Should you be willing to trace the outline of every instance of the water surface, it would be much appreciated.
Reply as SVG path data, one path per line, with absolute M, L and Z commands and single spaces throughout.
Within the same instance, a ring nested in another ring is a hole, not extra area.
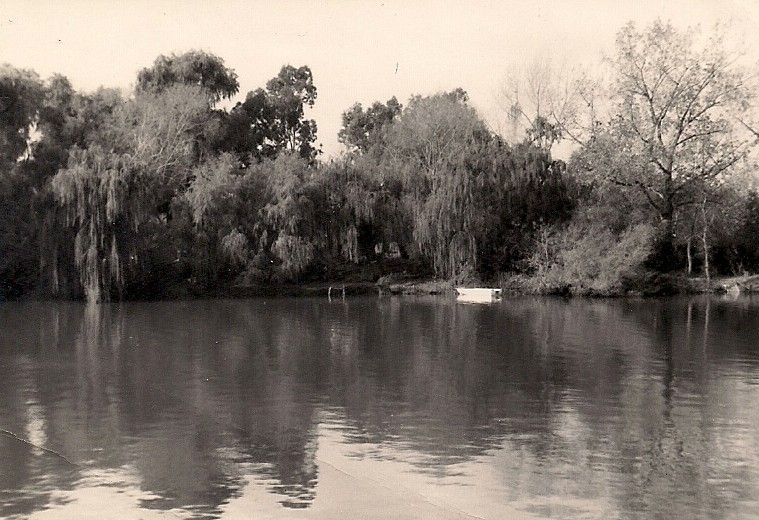
M 343 299 L 267 299 L 113 304 L 93 307 L 70 303 L 5 303 L 0 313 L 0 518 L 444 518 L 677 519 L 755 518 L 759 507 L 759 299 L 706 297 L 656 300 L 508 299 L 493 305 L 464 305 L 447 298 L 366 298 Z

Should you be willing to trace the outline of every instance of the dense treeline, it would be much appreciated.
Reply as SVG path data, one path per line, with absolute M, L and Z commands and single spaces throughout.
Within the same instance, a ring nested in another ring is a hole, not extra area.
M 507 272 L 530 290 L 614 293 L 644 270 L 670 270 L 740 272 L 759 268 L 759 197 L 745 181 L 757 135 L 749 117 L 755 93 L 750 77 L 713 43 L 701 48 L 669 25 L 658 22 L 641 32 L 629 24 L 619 34 L 609 118 L 578 107 L 597 107 L 599 90 L 586 80 L 576 82 L 558 112 L 556 98 L 530 108 L 523 98 L 513 100 L 511 113 L 529 120 L 523 139 L 509 143 L 492 131 L 471 105 L 464 89 L 410 98 L 404 106 L 395 98 L 363 108 L 359 103 L 345 110 L 339 139 L 347 151 L 329 162 L 319 160 L 316 123 L 305 116 L 318 97 L 311 69 L 285 65 L 273 79 L 227 111 L 218 105 L 239 93 L 238 77 L 219 57 L 200 51 L 161 57 L 139 73 L 132 94 L 102 88 L 93 93 L 76 92 L 66 78 L 58 75 L 43 81 L 33 72 L 4 65 L 0 72 L 0 299 L 30 295 L 101 300 L 209 293 L 234 285 L 250 286 L 332 279 L 348 266 L 407 263 L 460 283 L 495 279 Z M 552 146 L 565 138 L 578 143 L 569 164 L 551 158 Z

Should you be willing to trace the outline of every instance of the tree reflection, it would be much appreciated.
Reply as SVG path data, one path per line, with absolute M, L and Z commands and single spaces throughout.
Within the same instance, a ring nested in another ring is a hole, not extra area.
M 587 504 L 598 502 L 599 488 L 616 504 L 607 506 L 628 516 L 667 518 L 689 510 L 694 518 L 719 516 L 727 496 L 747 501 L 759 484 L 757 471 L 739 461 L 759 461 L 755 401 L 746 381 L 755 380 L 759 357 L 748 331 L 759 330 L 759 307 L 752 301 L 703 298 L 680 300 L 577 300 L 521 298 L 490 306 L 462 305 L 442 298 L 350 298 L 330 303 L 322 299 L 173 302 L 108 305 L 20 304 L 0 307 L 0 467 L 15 470 L 0 472 L 0 516 L 25 515 L 73 497 L 80 486 L 138 486 L 139 508 L 184 509 L 197 516 L 220 517 L 224 504 L 240 493 L 250 476 L 263 483 L 288 507 L 307 507 L 315 500 L 319 473 L 319 425 L 327 420 L 339 423 L 341 441 L 356 447 L 352 456 L 402 462 L 433 479 L 456 482 L 471 461 L 489 461 L 505 495 L 532 511 L 548 515 L 539 497 L 560 496 Z

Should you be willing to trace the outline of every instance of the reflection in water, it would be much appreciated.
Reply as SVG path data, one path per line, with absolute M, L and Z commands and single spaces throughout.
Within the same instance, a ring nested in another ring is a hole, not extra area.
M 269 517 L 419 517 L 425 511 L 438 518 L 483 517 L 568 518 L 751 518 L 759 506 L 759 357 L 754 336 L 759 327 L 759 302 L 751 299 L 581 300 L 518 298 L 487 306 L 459 305 L 448 299 L 351 298 L 345 300 L 293 299 L 152 303 L 88 306 L 73 304 L 2 304 L 0 314 L 0 517 L 111 516 L 172 516 L 206 518 Z

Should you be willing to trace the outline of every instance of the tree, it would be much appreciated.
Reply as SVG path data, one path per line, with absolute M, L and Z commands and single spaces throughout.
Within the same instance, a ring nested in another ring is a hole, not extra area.
M 67 223 L 76 230 L 74 249 L 75 260 L 86 297 L 91 301 L 107 300 L 124 288 L 128 266 L 138 269 L 144 243 L 150 239 L 141 227 L 151 221 L 168 219 L 169 203 L 189 181 L 188 174 L 195 159 L 194 138 L 208 119 L 207 94 L 198 87 L 177 85 L 157 93 L 141 93 L 133 100 L 119 107 L 102 130 L 98 141 L 85 150 L 74 149 L 67 168 L 60 170 L 52 180 L 53 193 L 64 210 Z
M 37 125 L 37 137 L 31 144 L 31 159 L 23 166 L 29 179 L 36 188 L 33 200 L 34 217 L 38 241 L 39 288 L 52 295 L 74 297 L 78 292 L 78 276 L 74 260 L 74 252 L 70 248 L 75 236 L 66 224 L 62 210 L 56 201 L 49 184 L 50 179 L 60 170 L 66 168 L 72 148 L 83 150 L 102 140 L 102 134 L 116 109 L 125 103 L 119 90 L 100 88 L 92 93 L 77 93 L 65 76 L 54 75 L 45 82 L 45 94 Z
M 739 271 L 752 270 L 755 272 L 759 270 L 759 242 L 756 237 L 759 237 L 759 192 L 751 190 L 746 197 L 741 208 L 743 215 L 738 224 L 739 228 L 736 234 L 737 236 L 736 244 L 739 259 L 738 261 L 740 266 Z
M 298 68 L 287 65 L 282 68 L 277 76 L 268 81 L 265 89 L 260 88 L 248 93 L 244 102 L 238 104 L 232 109 L 226 122 L 226 127 L 220 149 L 237 152 L 244 164 L 249 164 L 248 155 L 257 160 L 268 157 L 273 157 L 284 151 L 293 152 L 311 163 L 321 151 L 314 147 L 317 129 L 316 122 L 305 117 L 305 107 L 313 107 L 317 96 L 317 91 L 310 68 L 306 65 Z
M 80 93 L 75 91 L 66 77 L 56 74 L 45 82 L 43 100 L 36 127 L 38 136 L 31 144 L 31 156 L 34 162 L 33 170 L 39 179 L 45 179 L 55 174 L 59 168 L 65 167 L 69 149 L 74 146 L 84 149 L 99 138 L 99 132 L 118 106 L 124 103 L 121 93 L 118 89 L 99 88 L 94 93 Z
M 239 91 L 239 85 L 236 74 L 233 69 L 225 67 L 223 59 L 212 54 L 201 51 L 193 50 L 179 55 L 173 54 L 169 56 L 161 55 L 156 59 L 151 67 L 143 68 L 138 74 L 136 90 L 140 92 L 148 92 L 159 93 L 168 88 L 178 84 L 193 85 L 201 88 L 207 93 L 209 100 L 215 103 L 223 99 L 229 99 Z
M 275 141 L 281 143 L 283 149 L 297 152 L 303 159 L 313 159 L 318 152 L 313 148 L 312 144 L 316 138 L 316 124 L 314 120 L 305 119 L 304 112 L 305 107 L 313 107 L 317 96 L 317 90 L 313 82 L 313 77 L 310 68 L 306 66 L 297 68 L 287 65 L 282 67 L 278 75 L 270 80 L 266 87 L 270 102 L 273 107 L 276 120 L 275 129 Z
M 4 172 L 14 164 L 17 159 L 27 151 L 30 133 L 37 120 L 43 97 L 43 86 L 37 74 L 33 71 L 14 68 L 7 64 L 3 64 L 0 68 L 0 167 Z
M 482 204 L 482 198 L 489 192 L 488 175 L 481 171 L 488 166 L 486 151 L 492 137 L 483 121 L 467 103 L 466 93 L 462 89 L 457 90 L 428 97 L 414 96 L 397 122 L 393 123 L 388 132 L 384 158 L 389 171 L 400 171 L 413 223 L 413 237 L 419 250 L 429 259 L 438 275 L 453 278 L 464 272 L 476 271 L 486 217 L 487 207 Z
M 360 103 L 356 103 L 342 114 L 343 125 L 337 139 L 350 150 L 365 154 L 372 147 L 383 143 L 385 134 L 389 124 L 393 122 L 402 113 L 402 106 L 394 96 L 384 104 L 378 101 L 374 102 L 365 112 Z
M 643 32 L 630 22 L 617 35 L 617 53 L 612 63 L 616 72 L 615 86 L 618 116 L 614 123 L 620 146 L 632 160 L 634 167 L 606 172 L 610 181 L 641 191 L 660 221 L 659 256 L 665 258 L 671 256 L 675 214 L 680 206 L 693 203 L 691 186 L 698 183 L 711 184 L 730 173 L 749 151 L 748 142 L 739 138 L 737 121 L 745 113 L 754 96 L 748 74 L 737 65 L 735 57 L 728 54 L 716 33 L 704 45 L 697 45 L 693 30 L 678 31 L 669 23 L 656 21 Z
M 528 143 L 548 151 L 558 142 L 566 137 L 580 144 L 588 130 L 592 129 L 595 118 L 595 91 L 598 85 L 577 71 L 557 66 L 548 58 L 537 58 L 509 71 L 502 86 L 499 99 L 509 124 L 506 134 L 509 142 L 517 143 L 526 139 Z M 581 110 L 585 105 L 588 110 Z

